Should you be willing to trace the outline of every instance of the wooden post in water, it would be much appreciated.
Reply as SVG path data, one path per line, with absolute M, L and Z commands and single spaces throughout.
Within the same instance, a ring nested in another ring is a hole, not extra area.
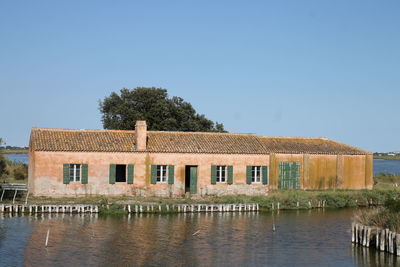
M 45 246 L 46 248 L 48 245 L 48 241 L 49 237 L 50 229 L 48 229 L 46 237 Z
M 351 233 L 352 239 L 352 243 L 355 243 L 355 224 L 356 223 L 352 222 L 351 227 Z
M 383 228 L 380 233 L 380 250 L 383 251 L 385 250 L 385 231 Z
M 400 256 L 400 234 L 396 234 L 396 252 L 397 256 Z
M 355 224 L 355 242 L 357 245 L 359 240 L 358 239 L 358 224 Z
M 366 246 L 369 247 L 370 245 L 371 236 L 371 232 L 372 228 L 371 227 L 367 227 L 367 241 Z

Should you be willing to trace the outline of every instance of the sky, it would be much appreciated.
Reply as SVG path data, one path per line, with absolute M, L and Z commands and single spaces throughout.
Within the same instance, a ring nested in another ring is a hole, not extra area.
M 88 1 L 12 1 L 0 0 L 0 136 L 9 145 L 28 146 L 31 127 L 42 127 L 93 129 L 102 129 L 99 101 L 122 88 L 159 87 L 167 89 L 170 96 L 178 96 L 191 103 L 197 112 L 214 121 L 222 122 L 228 132 L 250 132 L 265 136 L 317 136 L 326 137 L 374 152 L 400 150 L 400 1 L 338 0 L 332 1 L 308 0 L 278 1 L 214 1 Z

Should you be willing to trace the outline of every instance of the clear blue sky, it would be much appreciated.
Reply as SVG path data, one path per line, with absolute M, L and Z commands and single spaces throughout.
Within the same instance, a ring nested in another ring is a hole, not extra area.
M 319 1 L 266 1 L 86 1 L 0 1 L 0 136 L 10 145 L 28 145 L 31 127 L 102 128 L 98 101 L 124 87 L 151 86 L 167 88 L 170 95 L 180 96 L 192 104 L 198 112 L 215 121 L 222 122 L 229 132 L 252 132 L 268 136 L 324 136 L 372 151 L 400 151 L 400 1 Z

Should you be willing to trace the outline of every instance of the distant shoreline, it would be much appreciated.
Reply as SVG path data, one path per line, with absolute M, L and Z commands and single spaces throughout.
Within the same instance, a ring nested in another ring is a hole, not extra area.
M 27 150 L 13 150 L 7 149 L 3 150 L 4 149 L 0 150 L 0 154 L 28 154 L 29 151 Z
M 400 157 L 394 156 L 375 156 L 372 158 L 376 159 L 391 160 L 400 160 Z

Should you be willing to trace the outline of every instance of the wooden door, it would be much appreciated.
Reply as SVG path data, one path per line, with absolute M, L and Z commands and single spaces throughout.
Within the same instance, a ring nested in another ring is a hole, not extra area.
M 280 162 L 279 165 L 279 179 L 278 188 L 281 189 L 298 189 L 300 186 L 299 182 L 300 180 L 300 163 L 296 162 Z

